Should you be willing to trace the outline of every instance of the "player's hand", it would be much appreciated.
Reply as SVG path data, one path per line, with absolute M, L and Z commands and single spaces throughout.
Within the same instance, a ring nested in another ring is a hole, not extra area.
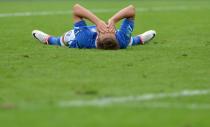
M 116 30 L 115 26 L 115 22 L 111 19 L 109 19 L 108 22 L 108 28 L 109 32 L 114 33 Z
M 98 31 L 102 33 L 104 33 L 108 32 L 108 26 L 104 21 L 100 20 L 96 25 Z

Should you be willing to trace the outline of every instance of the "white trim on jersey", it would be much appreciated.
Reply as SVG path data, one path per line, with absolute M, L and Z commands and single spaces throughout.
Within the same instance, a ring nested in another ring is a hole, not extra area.
M 62 38 L 64 38 L 62 37 L 64 36 L 60 37 L 60 42 L 61 46 L 65 46 L 65 45 Z
M 131 37 L 129 44 L 129 46 L 132 46 L 133 44 L 133 37 Z

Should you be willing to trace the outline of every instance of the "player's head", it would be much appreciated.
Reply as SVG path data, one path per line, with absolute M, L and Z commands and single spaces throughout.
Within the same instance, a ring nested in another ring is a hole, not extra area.
M 106 33 L 98 33 L 97 46 L 97 48 L 101 49 L 110 50 L 115 50 L 119 49 L 119 44 L 116 38 L 115 33 L 108 32 Z

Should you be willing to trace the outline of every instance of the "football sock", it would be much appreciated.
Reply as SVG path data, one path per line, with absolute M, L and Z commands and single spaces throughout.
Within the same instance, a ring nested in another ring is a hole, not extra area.
M 51 45 L 56 45 L 61 46 L 60 37 L 54 37 L 52 36 L 48 38 L 48 44 Z
M 132 45 L 135 45 L 142 44 L 142 42 L 140 38 L 140 36 L 135 36 L 137 37 L 133 37 L 133 40 Z

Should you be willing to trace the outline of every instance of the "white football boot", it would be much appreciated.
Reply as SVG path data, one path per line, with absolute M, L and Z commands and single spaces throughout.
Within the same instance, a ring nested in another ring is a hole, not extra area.
M 148 30 L 150 31 L 146 31 L 145 33 L 139 35 L 139 36 L 141 40 L 141 44 L 144 44 L 152 40 L 156 35 L 156 31 L 152 30 Z
M 33 37 L 38 40 L 42 43 L 44 44 L 48 44 L 48 40 L 50 36 L 50 35 L 47 34 L 41 31 L 37 30 L 33 30 L 32 33 Z

